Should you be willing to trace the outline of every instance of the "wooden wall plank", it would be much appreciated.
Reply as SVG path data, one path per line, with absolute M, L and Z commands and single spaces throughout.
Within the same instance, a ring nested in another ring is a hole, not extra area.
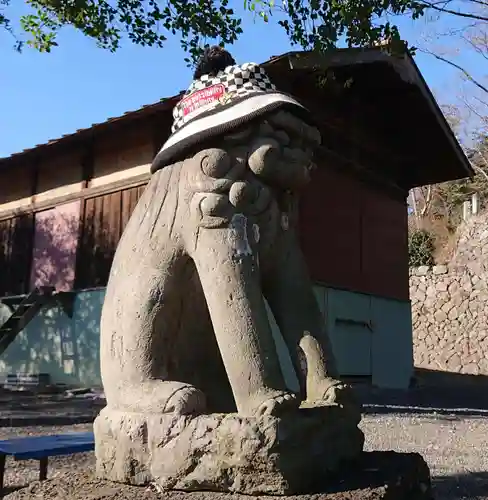
M 11 247 L 10 243 L 11 239 L 11 233 L 12 219 L 9 219 L 0 221 L 0 267 L 1 271 L 0 286 L 0 296 L 4 296 L 10 287 L 11 279 L 11 270 L 10 263 Z
M 32 252 L 33 222 L 33 215 L 21 215 L 2 222 L 0 226 L 1 253 L 0 258 L 0 268 L 1 272 L 0 285 L 0 295 L 3 296 L 26 294 L 29 290 L 29 276 Z
M 135 205 L 133 199 L 137 197 L 137 188 L 133 189 L 130 189 L 122 191 L 121 202 L 121 224 L 122 228 L 125 227 L 128 222 L 133 209 Z
M 81 152 L 75 150 L 75 152 L 57 157 L 51 158 L 40 163 L 37 168 L 38 176 L 36 189 L 34 193 L 34 202 L 40 202 L 57 197 L 80 192 L 82 188 L 83 175 L 82 158 Z
M 35 217 L 34 244 L 30 277 L 30 289 L 48 285 L 53 286 L 59 291 L 68 291 L 72 289 L 74 283 L 76 254 L 77 250 L 80 220 L 80 201 L 75 201 L 42 212 L 38 212 Z
M 379 189 L 324 166 L 314 172 L 313 180 L 301 198 L 300 207 L 299 233 L 303 251 L 313 280 L 332 287 L 370 294 L 392 299 L 409 300 L 407 228 L 407 211 L 404 201 L 390 197 Z
M 102 196 L 86 199 L 85 204 L 85 216 L 83 222 L 83 237 L 80 244 L 76 269 L 76 289 L 106 286 L 114 254 L 122 233 L 139 198 L 144 190 L 144 185 L 132 188 L 115 192 Z
M 149 166 L 154 156 L 154 152 L 153 137 L 150 123 L 147 122 L 136 128 L 122 130 L 116 135 L 112 135 L 102 140 L 98 141 L 94 146 L 94 165 L 92 185 L 96 186 L 101 185 L 131 176 L 149 172 Z
M 23 165 L 12 171 L 6 172 L 2 174 L 2 181 L 0 184 L 0 211 L 18 211 L 26 207 L 31 203 L 33 178 L 35 173 L 31 165 Z M 13 217 L 17 213 L 12 213 Z

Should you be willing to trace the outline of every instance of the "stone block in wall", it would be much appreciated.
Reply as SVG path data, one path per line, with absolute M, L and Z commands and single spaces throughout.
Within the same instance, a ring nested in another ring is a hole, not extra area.
M 460 288 L 459 282 L 457 281 L 456 277 L 452 277 L 452 282 L 451 280 L 448 286 L 448 291 L 451 295 L 457 292 Z
M 483 374 L 488 374 L 488 359 L 486 358 L 484 358 L 480 360 L 478 364 L 479 368 L 479 372 Z
M 456 306 L 454 306 L 449 312 L 447 316 L 449 320 L 453 320 L 457 318 L 459 314 Z
M 433 266 L 432 271 L 433 274 L 436 275 L 440 275 L 447 274 L 448 270 L 446 265 L 435 265 L 437 266 Z
M 418 267 L 413 269 L 414 275 L 417 276 L 424 276 L 428 274 L 429 272 L 429 267 L 427 266 L 420 266 Z
M 464 366 L 463 373 L 474 375 L 476 375 L 480 374 L 478 364 L 474 362 L 472 362 Z
M 479 238 L 481 242 L 482 241 L 487 240 L 488 238 L 488 230 L 483 230 L 480 234 Z
M 475 290 L 479 291 L 483 291 L 487 290 L 488 284 L 487 286 L 487 282 L 483 279 L 478 278 L 476 282 L 475 282 L 473 286 Z
M 478 260 L 474 260 L 466 263 L 466 267 L 475 275 L 479 275 L 483 274 L 486 270 L 486 268 L 485 264 L 484 264 Z
M 440 323 L 446 320 L 447 318 L 447 314 L 442 310 L 437 310 L 434 314 L 434 318 L 436 322 Z

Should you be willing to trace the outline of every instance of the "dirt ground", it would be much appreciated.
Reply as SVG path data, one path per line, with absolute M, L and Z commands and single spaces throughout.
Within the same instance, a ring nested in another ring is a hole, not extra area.
M 364 453 L 362 459 L 353 468 L 345 468 L 339 477 L 324 479 L 322 484 L 317 486 L 317 493 L 302 495 L 288 496 L 288 500 L 373 500 L 432 500 L 428 479 L 429 473 L 426 463 L 419 454 L 403 454 L 392 452 Z M 140 498 L 148 500 L 164 499 L 169 500 L 230 500 L 249 500 L 249 496 L 237 494 L 220 494 L 212 492 L 197 492 L 159 491 L 155 486 L 143 487 L 132 487 L 99 480 L 94 477 L 92 466 L 69 472 L 60 472 L 51 479 L 41 483 L 35 482 L 24 488 L 14 491 L 5 498 L 12 500 L 27 500 L 37 498 L 49 500 L 135 500 Z M 270 496 L 256 496 L 258 500 L 269 500 Z
M 469 395 L 467 391 L 437 391 L 432 395 L 424 391 L 419 394 L 411 391 L 397 394 L 376 393 L 360 398 L 367 404 L 361 426 L 365 433 L 367 450 L 392 450 L 404 452 L 418 452 L 424 457 L 430 468 L 435 498 L 439 500 L 488 500 L 488 400 L 485 390 Z M 41 484 L 37 483 L 39 464 L 35 461 L 15 461 L 7 459 L 5 481 L 7 500 L 26 500 L 35 499 L 58 500 L 133 500 L 137 498 L 153 500 L 162 496 L 153 488 L 130 488 L 97 481 L 93 477 L 95 459 L 93 453 L 85 453 L 64 457 L 53 457 L 50 461 L 48 476 L 49 480 Z M 60 423 L 93 418 L 103 403 L 94 399 L 63 401 L 58 405 L 53 399 L 45 401 L 40 405 L 30 397 L 10 404 L 0 400 L 0 440 L 16 436 L 88 431 L 92 424 L 59 425 Z M 33 421 L 41 421 L 42 425 L 21 425 Z M 191 500 L 205 500 L 203 495 L 200 499 L 196 493 Z M 171 500 L 180 500 L 173 495 Z
M 436 500 L 488 500 L 488 417 L 429 414 L 414 415 L 390 413 L 386 414 L 365 414 L 361 426 L 366 434 L 366 450 L 391 450 L 420 453 L 429 464 Z M 93 480 L 94 462 L 93 452 L 64 457 L 55 457 L 50 461 L 49 478 L 57 479 L 42 484 L 36 483 L 38 475 L 38 463 L 34 461 L 18 462 L 7 460 L 5 483 L 8 493 L 5 500 L 29 500 L 33 499 L 60 500 L 135 500 L 139 498 L 154 500 L 162 497 L 152 488 L 146 489 L 122 487 Z M 75 426 L 10 428 L 0 429 L 0 440 L 12 436 L 42 434 L 90 430 L 89 423 Z M 28 487 L 15 491 L 23 486 Z

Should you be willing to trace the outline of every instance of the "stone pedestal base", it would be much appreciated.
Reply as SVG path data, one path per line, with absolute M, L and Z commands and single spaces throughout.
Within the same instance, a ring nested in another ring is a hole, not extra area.
M 360 415 L 335 405 L 326 407 L 303 409 L 280 418 L 269 416 L 254 418 L 244 418 L 234 414 L 215 414 L 195 416 L 148 415 L 120 412 L 105 407 L 94 422 L 96 446 L 97 474 L 99 478 L 140 486 L 152 482 L 165 489 L 218 491 L 251 494 L 291 494 L 309 491 L 323 481 L 323 475 L 337 469 L 342 461 L 359 457 L 363 448 L 364 436 L 357 426 Z

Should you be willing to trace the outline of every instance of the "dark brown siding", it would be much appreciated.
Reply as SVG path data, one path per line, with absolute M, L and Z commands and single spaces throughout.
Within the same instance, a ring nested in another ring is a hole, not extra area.
M 82 226 L 76 270 L 75 285 L 76 289 L 105 286 L 107 282 L 113 257 L 118 243 L 131 214 L 146 186 L 140 186 L 105 195 L 87 199 L 84 205 Z
M 0 221 L 0 296 L 18 295 L 28 293 L 29 287 L 30 270 L 32 257 L 32 244 L 34 232 L 34 219 L 31 214 L 27 214 Z
M 393 199 L 375 191 L 365 191 L 363 201 L 362 230 L 362 273 L 365 290 L 380 296 L 395 298 L 402 300 L 409 300 L 408 230 L 407 209 L 405 202 Z
M 392 198 L 383 192 L 357 180 L 328 168 L 321 168 L 314 172 L 313 181 L 301 198 L 300 211 L 300 237 L 303 250 L 313 279 L 333 287 L 341 288 L 395 299 L 409 300 L 407 230 L 407 211 L 404 201 Z
M 93 177 L 96 178 L 120 172 L 124 170 L 151 163 L 154 149 L 152 138 L 153 131 L 150 128 L 151 123 L 145 123 L 136 128 L 123 131 L 119 134 L 113 134 L 96 144 L 94 148 L 94 154 Z
M 34 176 L 34 169 L 32 165 L 22 165 L 14 170 L 3 172 L 2 171 L 0 185 L 0 204 L 5 204 L 28 198 L 32 195 L 32 191 Z

